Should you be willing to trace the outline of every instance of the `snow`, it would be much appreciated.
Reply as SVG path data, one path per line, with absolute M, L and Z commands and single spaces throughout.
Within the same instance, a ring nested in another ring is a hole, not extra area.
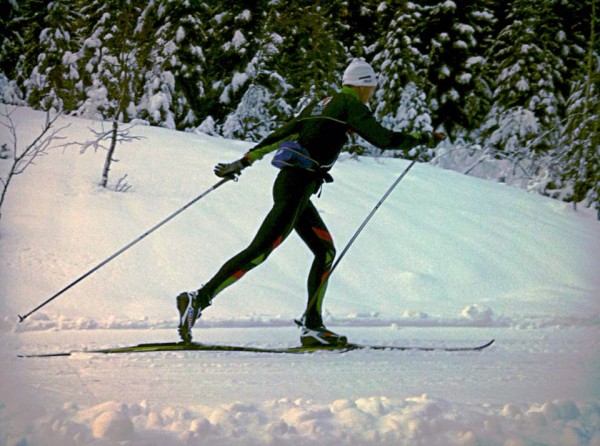
M 442 5 L 441 3 L 441 8 L 444 10 L 455 10 L 457 6 L 456 7 L 456 3 L 450 0 L 446 0 Z
M 240 30 L 236 30 L 233 37 L 232 41 L 227 43 L 223 46 L 226 51 L 228 50 L 233 46 L 234 50 L 239 50 L 241 47 L 245 45 L 247 41 L 244 35 Z
M 9 81 L 3 72 L 0 72 L 0 101 L 7 104 L 22 104 L 22 94 L 19 89 L 15 81 Z
M 454 28 L 458 31 L 463 34 L 474 34 L 475 30 L 472 26 L 467 24 L 459 23 L 454 26 Z
M 249 22 L 251 18 L 251 14 L 250 10 L 246 9 L 235 18 L 237 20 Z
M 485 64 L 487 60 L 483 57 L 479 56 L 472 56 L 468 58 L 466 63 L 466 67 L 469 68 L 473 67 L 475 65 Z
M 522 92 L 524 91 L 528 91 L 529 89 L 529 85 L 528 81 L 524 78 L 520 78 L 517 82 L 515 86 L 516 86 L 517 90 Z
M 470 81 L 471 83 L 472 75 L 473 74 L 467 73 L 461 73 L 457 78 L 458 83 L 463 84 L 468 84 Z
M 228 14 L 228 12 L 225 12 L 218 14 L 214 16 L 214 20 L 218 23 L 216 24 L 221 24 L 223 20 Z
M 395 345 L 471 345 L 494 338 L 497 343 L 480 353 L 362 351 L 305 355 L 276 355 L 249 353 L 167 352 L 132 355 L 98 355 L 84 352 L 95 348 L 177 340 L 174 297 L 180 290 L 198 288 L 228 257 L 247 244 L 270 205 L 270 190 L 276 171 L 265 159 L 244 172 L 238 183 L 227 183 L 20 324 L 16 319 L 217 182 L 211 171 L 214 163 L 238 159 L 252 144 L 158 128 L 137 127 L 132 131 L 143 138 L 117 147 L 112 183 L 127 173 L 132 190 L 120 194 L 98 188 L 104 152 L 80 154 L 77 148 L 53 151 L 12 181 L 0 222 L 0 445 L 7 445 L 303 445 L 600 445 L 600 337 L 598 260 L 600 225 L 588 212 L 573 212 L 571 206 L 513 188 L 425 165 L 416 164 L 374 216 L 333 275 L 325 304 L 327 325 L 356 342 Z M 262 346 L 294 346 L 299 342 L 292 320 L 303 312 L 305 280 L 312 256 L 293 235 L 263 265 L 218 297 L 194 330 L 195 340 L 211 343 Z M 339 252 L 384 192 L 408 164 L 402 159 L 354 157 L 343 155 L 332 171 L 335 179 L 314 202 L 333 233 Z M 44 121 L 44 114 L 21 108 L 15 113 L 21 145 L 33 140 Z M 63 132 L 70 140 L 85 141 L 99 124 L 77 118 L 62 118 L 57 125 L 70 124 Z M 17 355 L 80 350 L 71 357 L 23 358 Z M 6 128 L 0 129 L 0 145 L 8 141 Z M 0 159 L 0 174 L 5 174 L 9 161 Z
M 180 42 L 184 40 L 185 38 L 185 31 L 183 27 L 181 26 L 179 26 L 176 32 L 175 36 L 175 40 L 178 42 Z

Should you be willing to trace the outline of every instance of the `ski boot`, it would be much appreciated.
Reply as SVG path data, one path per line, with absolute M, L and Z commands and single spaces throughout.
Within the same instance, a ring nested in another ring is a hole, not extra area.
M 180 316 L 178 331 L 183 343 L 188 344 L 192 342 L 192 335 L 191 330 L 197 319 L 199 319 L 203 310 L 207 307 L 211 305 L 211 300 L 200 291 L 187 292 L 183 292 L 178 295 L 176 299 L 177 307 Z
M 300 336 L 300 340 L 303 347 L 342 347 L 348 344 L 347 337 L 333 332 L 325 327 L 322 323 L 317 326 L 307 326 L 306 323 L 305 318 L 295 321 L 299 326 L 301 331 Z

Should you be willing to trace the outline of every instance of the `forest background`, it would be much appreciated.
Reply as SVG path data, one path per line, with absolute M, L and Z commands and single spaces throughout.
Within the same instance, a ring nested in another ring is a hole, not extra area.
M 145 124 L 257 142 L 307 105 L 339 89 L 342 72 L 354 57 L 364 58 L 379 72 L 379 85 L 371 107 L 377 118 L 391 129 L 411 132 L 439 130 L 450 138 L 435 149 L 421 151 L 420 156 L 428 162 L 476 176 L 512 184 L 553 197 L 599 209 L 600 181 L 600 90 L 599 0 L 419 0 L 415 2 L 396 0 L 336 0 L 320 1 L 282 0 L 232 1 L 154 0 L 1 0 L 3 13 L 0 19 L 0 102 L 112 122 L 115 136 L 125 124 Z M 401 156 L 396 152 L 382 152 L 354 136 L 346 151 L 375 156 Z

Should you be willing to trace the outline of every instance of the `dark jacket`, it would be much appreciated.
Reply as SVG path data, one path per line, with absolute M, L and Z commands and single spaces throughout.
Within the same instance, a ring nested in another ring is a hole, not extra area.
M 297 142 L 309 152 L 311 158 L 315 160 L 326 170 L 334 164 L 347 140 L 347 132 L 355 132 L 367 141 L 382 149 L 398 149 L 406 151 L 418 145 L 428 143 L 430 134 L 417 135 L 391 131 L 381 126 L 376 120 L 368 107 L 359 100 L 357 94 L 352 88 L 343 87 L 342 91 L 324 99 L 310 104 L 296 117 L 265 138 L 245 155 L 248 161 L 252 162 L 263 157 L 267 153 L 277 149 L 279 143 L 289 140 L 293 140 Z

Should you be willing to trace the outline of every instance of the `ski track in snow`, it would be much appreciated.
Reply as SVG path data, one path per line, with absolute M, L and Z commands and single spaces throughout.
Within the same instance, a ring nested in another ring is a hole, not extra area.
M 268 207 L 274 171 L 265 160 L 245 172 L 238 185 L 228 184 L 20 325 L 17 318 L 215 182 L 210 169 L 215 162 L 238 158 L 251 144 L 139 126 L 143 140 L 119 147 L 112 179 L 128 173 L 134 189 L 123 195 L 97 189 L 103 154 L 54 151 L 13 181 L 0 224 L 0 446 L 107 445 L 160 446 L 199 445 L 600 445 L 600 320 L 597 265 L 600 248 L 600 225 L 587 213 L 573 213 L 569 205 L 420 164 L 403 180 L 354 245 L 332 278 L 325 307 L 328 325 L 358 343 L 398 345 L 472 345 L 494 338 L 497 343 L 483 352 L 425 352 L 357 351 L 340 354 L 328 352 L 300 356 L 247 353 L 181 352 L 108 355 L 79 352 L 70 357 L 21 358 L 17 355 L 91 349 L 177 340 L 173 296 L 182 289 L 195 287 L 249 240 Z M 298 345 L 298 334 L 291 320 L 302 312 L 305 299 L 302 291 L 311 256 L 298 240 L 292 237 L 262 266 L 218 298 L 194 331 L 195 340 L 211 343 L 277 347 Z M 333 170 L 335 180 L 315 202 L 336 239 L 338 251 L 406 164 L 405 160 L 343 158 Z M 20 108 L 16 113 L 22 142 L 33 136 L 43 121 L 43 114 Z M 87 120 L 69 118 L 68 137 L 79 142 L 89 138 Z M 8 137 L 1 129 L 0 144 Z M 0 175 L 7 163 L 0 160 Z

